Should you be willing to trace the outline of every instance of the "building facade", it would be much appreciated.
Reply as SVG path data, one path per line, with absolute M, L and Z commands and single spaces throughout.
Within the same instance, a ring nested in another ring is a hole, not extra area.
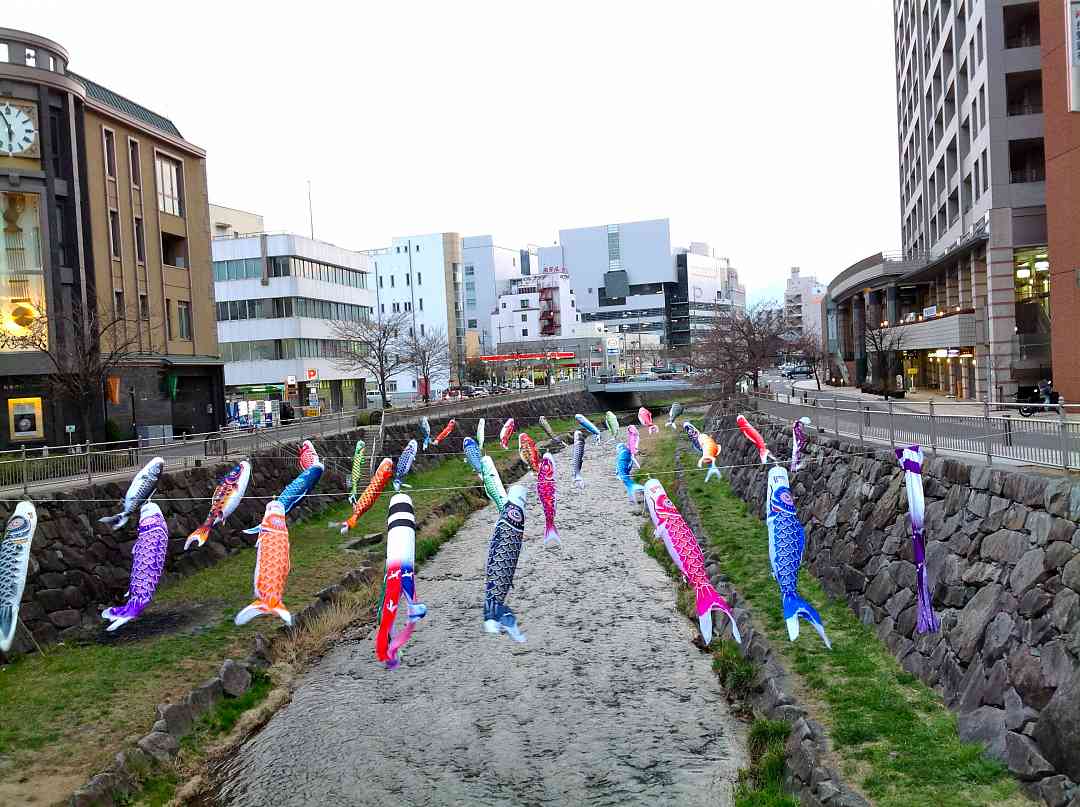
M 821 319 L 822 303 L 827 291 L 826 286 L 820 283 L 814 275 L 802 275 L 799 267 L 792 267 L 786 283 L 784 298 L 785 319 L 796 338 L 807 337 L 820 338 L 823 332 L 823 325 Z
M 265 231 L 263 216 L 259 214 L 219 205 L 209 204 L 209 211 L 212 237 L 217 238 L 259 234 Z
M 490 321 L 490 331 L 495 337 L 498 351 L 506 342 L 526 342 L 577 338 L 580 316 L 568 273 L 548 271 L 539 274 L 512 279 L 504 283 Z
M 1052 261 L 1047 249 L 1044 125 L 1038 3 L 995 0 L 928 3 L 894 0 L 894 22 L 903 259 L 921 263 L 923 268 L 906 276 L 902 286 L 934 312 L 929 319 L 914 307 L 908 312 L 925 318 L 908 324 L 906 336 L 939 358 L 970 358 L 971 370 L 945 372 L 947 379 L 958 375 L 964 397 L 1006 399 L 1050 373 L 1049 269 Z M 924 323 L 957 314 L 970 314 L 975 328 L 941 329 Z M 973 344 L 956 346 L 950 339 L 962 339 Z
M 0 358 L 0 395 L 7 413 L 0 434 L 0 444 L 54 443 L 128 435 L 146 427 L 168 426 L 177 431 L 211 431 L 223 422 L 223 380 L 214 322 L 204 151 L 184 139 L 172 121 L 70 70 L 68 53 L 56 42 L 28 33 L 0 28 L 0 110 L 6 122 L 0 142 L 0 203 L 4 219 L 5 248 L 0 259 L 0 323 L 8 340 Z M 50 352 L 75 350 L 73 323 L 90 321 L 79 312 L 93 312 L 94 328 L 105 333 L 110 346 L 122 343 L 127 361 L 110 372 L 92 412 L 49 395 L 44 378 L 52 369 L 46 353 L 14 347 L 22 336 L 45 323 Z
M 1072 325 L 1080 320 L 1080 132 L 1080 5 L 1070 2 L 1068 15 L 1063 0 L 1041 0 L 1040 8 L 1046 153 L 1046 178 L 1049 255 L 1049 297 L 1055 325 L 1052 330 L 1053 382 L 1066 401 L 1080 401 L 1080 342 Z
M 491 235 L 466 237 L 462 239 L 462 277 L 466 332 L 475 331 L 481 352 L 488 352 L 495 349 L 500 333 L 491 329 L 491 319 L 498 307 L 498 297 L 505 289 L 507 283 L 530 273 L 529 251 L 497 245 Z
M 229 400 L 266 401 L 292 399 L 292 403 L 330 411 L 366 406 L 366 380 L 354 372 L 340 369 L 334 361 L 350 347 L 333 328 L 334 321 L 357 321 L 374 315 L 368 255 L 297 235 L 263 234 L 246 236 L 224 236 L 212 240 L 218 338 L 225 363 L 225 381 Z
M 371 269 L 375 276 L 375 316 L 385 319 L 401 314 L 407 315 L 410 329 L 421 337 L 440 332 L 446 334 L 450 355 L 450 372 L 429 380 L 433 393 L 457 383 L 465 377 L 465 363 L 468 352 L 467 323 L 470 318 L 466 316 L 466 278 L 464 274 L 462 240 L 458 233 L 446 232 L 415 236 L 394 237 L 391 247 L 366 251 Z M 389 392 L 398 399 L 416 397 L 422 393 L 421 384 L 412 371 L 401 371 L 388 380 Z M 480 299 L 477 295 L 476 319 L 479 324 Z
M 688 356 L 693 343 L 704 333 L 715 327 L 716 320 L 730 317 L 746 311 L 746 292 L 728 258 L 719 256 L 706 242 L 692 242 L 689 247 L 679 247 L 674 250 L 673 260 L 675 273 L 675 284 L 667 288 L 668 298 L 667 305 L 668 317 L 665 344 L 675 356 Z

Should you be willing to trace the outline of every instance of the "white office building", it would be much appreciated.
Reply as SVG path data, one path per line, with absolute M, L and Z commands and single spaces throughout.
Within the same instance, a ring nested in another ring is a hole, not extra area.
M 784 308 L 786 323 L 794 331 L 796 336 L 816 336 L 820 338 L 823 332 L 822 312 L 824 299 L 827 293 L 827 285 L 820 283 L 814 275 L 802 275 L 799 267 L 792 267 L 786 283 L 784 299 Z
M 332 334 L 332 321 L 359 319 L 372 314 L 374 301 L 369 279 L 369 258 L 364 254 L 300 236 L 263 234 L 247 236 L 226 235 L 212 240 L 218 339 L 225 364 L 226 397 L 254 400 L 282 398 L 293 382 L 297 385 L 297 400 L 304 405 L 316 399 L 324 411 L 364 405 L 365 381 L 338 368 L 333 360 L 343 351 L 343 343 Z
M 466 352 L 465 281 L 462 264 L 462 239 L 458 233 L 449 232 L 393 238 L 391 247 L 365 251 L 374 276 L 374 303 L 377 316 L 386 319 L 401 314 L 408 314 L 409 328 L 422 337 L 441 331 L 446 335 L 450 352 L 450 371 L 430 379 L 431 393 L 436 394 L 462 377 Z M 412 371 L 401 371 L 388 380 L 388 393 L 399 399 L 416 397 L 422 394 L 422 383 Z
M 492 235 L 482 235 L 462 238 L 463 290 L 466 332 L 475 331 L 480 351 L 486 353 L 494 351 L 499 336 L 498 331 L 491 329 L 491 318 L 497 307 L 498 298 L 511 280 L 530 273 L 530 256 L 528 251 L 496 244 Z
M 513 342 L 529 342 L 559 339 L 570 339 L 585 335 L 583 327 L 579 333 L 581 321 L 569 275 L 565 272 L 547 271 L 539 274 L 511 279 L 505 283 L 497 301 L 497 306 L 490 319 L 490 328 L 497 345 Z M 591 323 L 591 334 L 595 336 L 597 323 Z

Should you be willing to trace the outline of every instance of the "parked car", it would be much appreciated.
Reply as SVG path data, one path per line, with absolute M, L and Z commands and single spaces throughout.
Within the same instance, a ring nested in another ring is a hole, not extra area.
M 784 377 L 792 379 L 802 377 L 809 378 L 814 374 L 808 365 L 796 365 L 790 367 L 783 372 Z

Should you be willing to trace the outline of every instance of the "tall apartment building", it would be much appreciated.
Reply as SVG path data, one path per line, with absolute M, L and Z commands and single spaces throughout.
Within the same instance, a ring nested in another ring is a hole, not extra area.
M 85 433 L 82 408 L 51 398 L 42 379 L 51 369 L 45 353 L 10 349 L 0 353 L 0 405 L 8 412 L 0 429 L 0 444 L 68 442 L 65 426 L 74 425 L 73 441 L 103 438 L 107 418 L 123 432 L 135 427 L 170 425 L 176 430 L 211 431 L 223 421 L 223 381 L 214 320 L 204 151 L 186 140 L 171 120 L 69 70 L 69 53 L 60 44 L 30 33 L 0 28 L 0 201 L 4 223 L 4 249 L 0 250 L 0 329 L 16 340 L 44 317 L 51 351 L 70 349 L 74 311 L 95 311 L 98 323 L 115 323 L 139 357 L 110 375 L 103 399 L 89 415 L 91 435 Z
M 450 354 L 450 370 L 448 374 L 429 380 L 433 393 L 463 378 L 467 351 L 467 326 L 470 319 L 480 320 L 480 290 L 478 286 L 475 307 L 467 308 L 466 281 L 463 266 L 463 241 L 458 233 L 447 232 L 415 236 L 395 237 L 390 247 L 366 251 L 371 270 L 375 275 L 375 315 L 384 319 L 399 314 L 408 314 L 409 328 L 422 336 L 439 331 L 446 333 Z M 416 375 L 405 370 L 389 380 L 389 392 L 400 398 L 417 396 L 422 391 Z M 467 317 L 467 310 L 477 311 L 476 318 Z
M 869 310 L 911 314 L 904 348 L 921 353 L 919 360 L 943 358 L 949 366 L 933 375 L 946 380 L 950 392 L 965 397 L 1007 396 L 1049 374 L 1049 258 L 1047 251 L 1044 126 L 1038 3 L 993 0 L 893 0 L 903 259 L 920 261 L 922 266 L 897 281 L 898 296 L 910 302 L 899 307 L 871 294 L 856 296 L 855 304 Z M 896 318 L 869 316 L 875 327 Z M 932 317 L 934 328 L 919 324 Z
M 822 335 L 822 304 L 827 291 L 826 286 L 818 281 L 814 275 L 802 275 L 799 267 L 791 267 L 790 274 L 786 282 L 784 301 L 785 318 L 788 325 L 797 336 L 814 336 L 820 339 Z
M 286 234 L 217 236 L 212 242 L 218 340 L 225 363 L 225 382 L 230 400 L 271 401 L 294 396 L 293 403 L 308 406 L 315 402 L 323 411 L 366 406 L 365 377 L 340 368 L 334 360 L 349 348 L 332 326 L 335 321 L 357 321 L 373 315 L 374 296 L 369 277 L 369 258 L 365 254 L 301 236 Z
M 669 287 L 669 315 L 665 345 L 677 355 L 687 355 L 697 337 L 713 328 L 716 320 L 745 312 L 746 304 L 746 292 L 728 258 L 717 255 L 715 250 L 705 242 L 692 242 L 688 247 L 677 247 L 674 251 L 675 287 Z
M 1080 320 L 1080 159 L 1080 5 L 1072 1 L 1067 8 L 1061 0 L 1042 0 L 1040 7 L 1044 111 L 1046 122 L 1046 183 L 1048 219 L 1050 305 L 1056 325 L 1052 330 L 1053 379 L 1055 386 L 1067 401 L 1080 401 L 1080 341 L 1073 326 Z

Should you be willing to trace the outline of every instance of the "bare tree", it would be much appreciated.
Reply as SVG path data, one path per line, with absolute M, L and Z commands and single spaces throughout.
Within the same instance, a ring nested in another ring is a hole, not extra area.
M 800 335 L 792 345 L 793 349 L 812 372 L 819 392 L 821 389 L 821 382 L 820 373 L 827 364 L 827 354 L 821 336 L 814 330 Z
M 476 384 L 483 383 L 487 381 L 489 377 L 489 369 L 485 363 L 476 358 L 469 358 L 466 363 L 466 377 L 469 382 Z
M 743 382 L 748 382 L 757 390 L 761 372 L 775 361 L 777 355 L 788 346 L 785 337 L 792 331 L 785 320 L 782 310 L 773 303 L 759 302 L 744 312 L 737 312 L 730 316 L 715 319 L 711 328 L 698 343 L 691 345 L 694 368 L 703 371 L 698 383 L 723 385 L 726 389 L 734 390 Z
M 413 371 L 420 382 L 424 401 L 431 401 L 431 379 L 444 374 L 448 374 L 451 367 L 450 348 L 445 331 L 441 328 L 432 330 L 424 335 L 413 331 L 410 336 L 403 337 L 404 347 L 404 359 L 407 367 Z
M 17 334 L 0 330 L 0 351 L 34 351 L 44 355 L 52 370 L 41 379 L 49 396 L 70 403 L 80 414 L 86 439 L 92 439 L 92 418 L 108 377 L 118 374 L 120 368 L 146 355 L 140 348 L 136 327 L 121 317 L 105 318 L 95 308 L 85 312 L 77 302 L 72 308 L 71 316 L 49 315 L 35 318 Z M 53 333 L 50 340 L 50 322 Z
M 406 338 L 401 335 L 408 327 L 409 317 L 402 312 L 385 319 L 381 317 L 356 320 L 336 320 L 329 324 L 333 336 L 345 343 L 334 361 L 335 366 L 345 372 L 360 374 L 373 377 L 378 387 L 383 407 L 388 407 L 387 387 L 388 381 L 393 375 L 408 367 Z
M 864 343 L 872 371 L 872 380 L 875 386 L 880 386 L 887 399 L 890 388 L 890 378 L 900 370 L 900 355 L 906 340 L 906 326 L 900 325 L 887 327 L 881 326 L 872 327 L 868 325 L 863 332 Z

